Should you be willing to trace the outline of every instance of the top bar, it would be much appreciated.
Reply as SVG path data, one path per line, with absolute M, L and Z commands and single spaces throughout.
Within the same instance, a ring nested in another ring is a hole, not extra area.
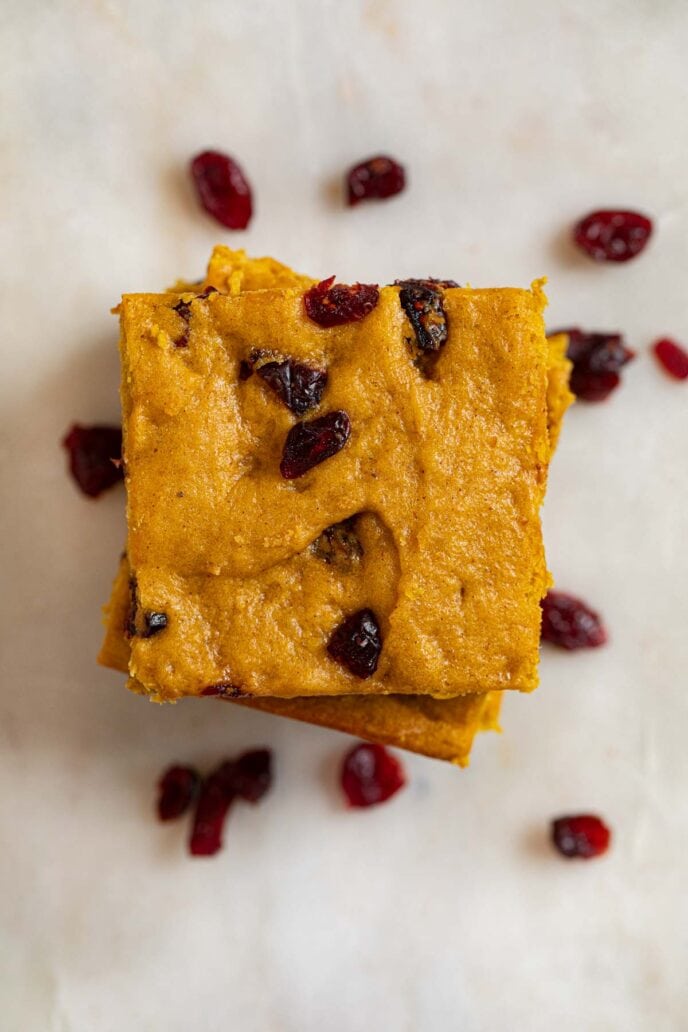
M 217 690 L 227 694 L 286 697 L 364 693 L 427 694 L 440 698 L 509 688 L 530 691 L 537 683 L 540 601 L 548 586 L 539 520 L 550 450 L 547 422 L 548 353 L 542 321 L 542 289 L 470 290 L 426 282 L 381 288 L 376 304 L 360 321 L 324 327 L 310 319 L 303 299 L 310 280 L 299 286 L 238 293 L 129 295 L 121 305 L 122 391 L 133 611 L 130 674 L 154 699 L 170 699 Z

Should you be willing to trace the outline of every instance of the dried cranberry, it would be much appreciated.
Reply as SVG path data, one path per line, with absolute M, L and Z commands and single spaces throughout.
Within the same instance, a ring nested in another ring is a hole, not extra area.
M 250 186 L 241 168 L 233 158 L 216 151 L 207 151 L 199 154 L 191 161 L 191 172 L 200 201 L 205 210 L 219 222 L 230 229 L 246 229 L 252 215 L 252 198 Z
M 85 426 L 74 424 L 61 442 L 69 453 L 71 474 L 83 493 L 91 497 L 97 497 L 105 490 L 124 478 L 124 472 L 121 460 L 122 446 L 122 430 L 116 427 L 99 425 Z
M 382 646 L 382 640 L 379 626 L 374 612 L 367 607 L 347 617 L 333 632 L 326 647 L 330 656 L 346 667 L 356 676 L 362 679 L 370 677 L 376 671 Z
M 605 853 L 609 847 L 611 836 L 611 831 L 599 817 L 591 815 L 575 815 L 562 817 L 552 821 L 551 826 L 552 841 L 556 849 L 565 857 L 572 858 L 588 859 L 597 857 Z
M 607 632 L 599 614 L 576 597 L 558 591 L 549 591 L 541 603 L 542 609 L 542 619 L 541 636 L 543 640 L 569 650 L 597 647 L 607 642 Z
M 407 784 L 404 770 L 399 760 L 385 749 L 383 745 L 363 743 L 352 748 L 344 758 L 341 774 L 341 784 L 350 807 L 365 807 L 378 804 L 387 800 Z
M 618 210 L 599 210 L 591 213 L 577 223 L 574 229 L 574 241 L 584 252 L 597 261 L 625 262 L 639 254 L 645 247 L 653 231 L 652 221 L 647 217 L 637 212 Z
M 197 856 L 212 856 L 221 849 L 224 824 L 230 806 L 237 794 L 234 785 L 234 765 L 230 760 L 217 768 L 202 784 L 196 807 L 189 846 L 191 854 Z
M 313 321 L 324 328 L 363 320 L 376 306 L 379 299 L 379 289 L 377 285 L 357 283 L 353 285 L 334 284 L 335 277 L 331 276 L 310 288 L 304 295 L 304 302 L 307 315 Z
M 296 423 L 287 435 L 280 467 L 282 477 L 289 480 L 298 478 L 320 463 L 336 454 L 344 447 L 350 436 L 350 419 L 344 411 L 338 410 L 315 419 Z
M 191 804 L 198 790 L 200 779 L 199 775 L 193 767 L 176 765 L 169 768 L 163 775 L 158 783 L 159 793 L 157 807 L 159 818 L 163 821 L 175 819 L 184 814 Z
M 448 336 L 448 327 L 447 318 L 443 305 L 442 287 L 454 281 L 418 280 L 395 281 L 400 288 L 399 297 L 400 303 L 414 331 L 416 344 L 422 353 L 436 353 L 445 344 Z
M 253 374 L 253 365 L 248 360 L 241 360 L 239 364 L 239 381 L 247 381 Z
M 431 277 L 423 278 L 411 278 L 403 280 L 399 279 L 395 280 L 393 285 L 402 287 L 407 286 L 427 286 L 440 289 L 453 288 L 459 288 L 460 284 L 456 281 L 452 279 L 447 279 Z
M 568 335 L 567 357 L 574 363 L 570 381 L 571 389 L 578 398 L 588 401 L 602 401 L 620 384 L 620 369 L 635 357 L 635 353 L 626 347 L 622 335 L 617 333 L 587 332 L 574 327 L 556 331 Z
M 182 333 L 175 342 L 175 347 L 180 348 L 184 348 L 188 346 L 190 329 L 191 303 L 180 300 L 177 304 L 173 306 L 173 310 L 181 317 L 184 322 L 184 329 Z
M 363 549 L 355 529 L 355 516 L 325 528 L 311 546 L 314 554 L 328 565 L 343 566 L 348 566 L 352 561 L 360 559 L 363 554 Z
M 125 636 L 129 639 L 136 635 L 136 620 L 138 607 L 137 592 L 137 582 L 136 577 L 132 575 L 129 579 L 128 585 L 129 591 L 129 604 L 124 628 Z M 123 558 L 127 557 L 125 552 Z
M 674 378 L 680 380 L 688 379 L 688 352 L 671 339 L 664 338 L 657 341 L 654 345 L 654 353 L 666 372 Z
M 145 630 L 141 634 L 141 638 L 151 638 L 167 627 L 168 621 L 167 615 L 163 612 L 146 611 L 144 615 Z
M 257 373 L 268 385 L 285 405 L 296 415 L 302 415 L 319 404 L 327 383 L 327 372 L 290 360 L 279 362 L 269 362 L 256 368 Z
M 269 749 L 257 749 L 246 752 L 235 762 L 233 776 L 233 785 L 238 795 L 247 802 L 256 803 L 265 795 L 272 785 L 272 755 Z
M 346 178 L 348 197 L 348 203 L 351 207 L 363 200 L 372 199 L 385 199 L 401 192 L 405 188 L 406 179 L 404 167 L 393 159 L 389 157 L 380 155 L 366 160 L 352 167 L 349 171 Z

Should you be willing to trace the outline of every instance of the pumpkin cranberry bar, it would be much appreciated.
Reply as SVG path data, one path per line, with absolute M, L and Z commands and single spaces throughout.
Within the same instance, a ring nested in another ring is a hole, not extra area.
M 538 514 L 550 451 L 547 405 L 549 352 L 542 329 L 542 290 L 473 290 L 426 279 L 384 288 L 301 283 L 280 288 L 127 296 L 121 305 L 125 456 L 133 595 L 130 672 L 139 689 L 160 700 L 212 692 L 254 696 L 430 694 L 438 698 L 510 688 L 528 690 L 536 684 L 540 602 L 547 585 Z

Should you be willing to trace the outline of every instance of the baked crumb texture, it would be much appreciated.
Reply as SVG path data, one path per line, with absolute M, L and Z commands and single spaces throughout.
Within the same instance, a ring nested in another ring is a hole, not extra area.
M 449 288 L 443 294 L 450 335 L 428 377 L 413 363 L 412 331 L 399 302 L 399 287 L 383 287 L 377 307 L 362 322 L 324 329 L 306 319 L 302 293 L 313 283 L 276 262 L 216 248 L 205 283 L 158 295 L 126 295 L 121 304 L 122 393 L 128 497 L 128 544 L 110 600 L 101 663 L 130 672 L 130 687 L 158 701 L 200 694 L 219 684 L 236 702 L 465 764 L 476 731 L 496 727 L 501 689 L 530 690 L 536 686 L 541 600 L 548 586 L 539 519 L 549 461 L 569 400 L 565 338 L 545 339 L 542 318 L 544 296 L 539 283 L 532 290 Z M 238 370 L 258 352 L 328 370 L 322 402 L 308 417 L 344 409 L 351 420 L 351 437 L 341 451 L 293 482 L 278 473 L 284 440 L 297 419 L 256 374 L 241 380 Z M 384 642 L 376 674 L 362 682 L 327 656 L 326 640 L 346 615 L 366 606 L 375 610 Z M 322 551 L 323 532 L 345 520 L 361 546 L 350 555 Z M 138 612 L 167 614 L 166 628 L 155 636 L 132 635 L 131 594 Z

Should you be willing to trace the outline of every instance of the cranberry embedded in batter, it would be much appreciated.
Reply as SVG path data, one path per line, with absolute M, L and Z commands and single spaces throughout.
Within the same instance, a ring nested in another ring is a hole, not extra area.
M 144 613 L 144 620 L 145 628 L 141 635 L 143 639 L 151 638 L 167 627 L 168 621 L 167 615 L 163 612 L 156 612 L 148 611 Z
M 351 517 L 338 523 L 325 528 L 311 546 L 314 555 L 329 565 L 348 567 L 352 562 L 361 558 L 363 554 L 363 548 L 355 529 L 356 517 Z
M 453 281 L 419 280 L 395 281 L 400 288 L 399 301 L 413 329 L 417 346 L 423 352 L 436 352 L 445 344 L 448 336 L 448 327 L 446 314 L 443 305 L 442 288 L 447 285 L 455 285 Z
M 351 427 L 349 418 L 344 411 L 338 410 L 312 420 L 299 422 L 292 427 L 287 436 L 280 466 L 281 477 L 289 480 L 298 478 L 320 463 L 338 453 L 349 439 Z
M 376 306 L 379 299 L 379 289 L 377 285 L 357 283 L 353 285 L 339 284 L 334 285 L 335 277 L 331 276 L 310 288 L 304 295 L 304 303 L 307 315 L 314 322 L 323 327 L 330 327 L 363 320 Z
M 362 679 L 370 677 L 376 671 L 382 647 L 382 638 L 376 616 L 371 609 L 364 608 L 347 617 L 332 633 L 327 646 L 327 650 L 331 657 L 346 667 L 356 676 Z
M 290 360 L 279 362 L 269 362 L 259 366 L 256 370 L 258 376 L 262 378 L 284 404 L 296 415 L 302 415 L 319 404 L 327 383 L 327 371 L 315 369 L 304 364 Z

